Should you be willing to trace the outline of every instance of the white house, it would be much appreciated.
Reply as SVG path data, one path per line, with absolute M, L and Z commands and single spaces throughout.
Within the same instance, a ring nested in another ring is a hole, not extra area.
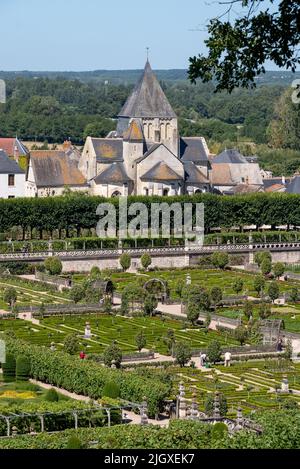
M 10 159 L 4 151 L 0 149 L 0 198 L 6 198 L 25 197 L 25 173 L 13 159 Z

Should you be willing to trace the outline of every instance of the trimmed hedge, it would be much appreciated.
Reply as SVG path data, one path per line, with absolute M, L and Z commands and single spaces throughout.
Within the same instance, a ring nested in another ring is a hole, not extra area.
M 4 382 L 11 382 L 15 381 L 16 371 L 16 359 L 14 354 L 8 352 L 6 355 L 6 362 L 2 363 L 3 377 Z
M 71 392 L 87 396 L 94 399 L 98 399 L 102 397 L 105 384 L 109 381 L 113 381 L 120 387 L 120 398 L 132 402 L 141 403 L 145 395 L 148 401 L 149 415 L 154 416 L 158 411 L 162 409 L 163 401 L 167 398 L 171 391 L 171 384 L 162 383 L 154 376 L 150 379 L 144 379 L 134 372 L 114 370 L 102 367 L 92 362 L 73 357 L 63 352 L 54 352 L 41 346 L 28 345 L 18 340 L 8 338 L 6 341 L 7 353 L 15 356 L 22 355 L 30 360 L 31 364 L 31 370 L 30 374 L 32 378 L 55 386 L 63 388 Z
M 29 358 L 25 356 L 18 356 L 16 360 L 16 380 L 19 381 L 26 381 L 29 379 L 30 375 L 30 371 L 31 367 Z
M 128 206 L 136 202 L 143 203 L 150 209 L 150 203 L 166 203 L 170 204 L 177 203 L 204 203 L 205 209 L 205 229 L 207 233 L 212 228 L 229 228 L 233 226 L 254 225 L 258 227 L 267 224 L 272 226 L 285 225 L 300 225 L 300 212 L 299 207 L 300 195 L 284 193 L 261 193 L 239 196 L 220 196 L 212 194 L 200 194 L 192 197 L 187 195 L 170 197 L 168 198 L 155 196 L 151 197 L 146 196 L 128 197 Z M 98 219 L 96 212 L 99 204 L 109 202 L 115 206 L 118 212 L 119 204 L 119 199 L 107 199 L 103 197 L 83 196 L 36 198 L 27 198 L 5 199 L 0 200 L 0 225 L 3 232 L 17 226 L 24 230 L 35 230 L 39 231 L 66 230 L 68 234 L 75 226 L 79 235 L 81 229 L 95 229 Z M 130 222 L 133 216 L 129 216 L 128 221 Z

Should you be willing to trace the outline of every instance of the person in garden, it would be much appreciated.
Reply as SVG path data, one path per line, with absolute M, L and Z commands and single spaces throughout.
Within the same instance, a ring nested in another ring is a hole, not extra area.
M 82 350 L 80 353 L 80 359 L 85 359 L 86 355 Z

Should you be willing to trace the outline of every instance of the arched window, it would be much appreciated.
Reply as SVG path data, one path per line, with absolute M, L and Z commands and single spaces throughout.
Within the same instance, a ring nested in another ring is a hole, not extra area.
M 168 196 L 169 194 L 169 189 L 163 189 L 163 196 Z
M 148 196 L 149 194 L 149 189 L 148 188 L 144 188 L 144 195 Z

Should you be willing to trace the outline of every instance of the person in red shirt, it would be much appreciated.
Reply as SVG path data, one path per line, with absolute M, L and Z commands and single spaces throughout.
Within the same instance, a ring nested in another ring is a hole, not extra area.
M 84 352 L 82 350 L 80 353 L 80 359 L 85 359 L 86 356 Z

